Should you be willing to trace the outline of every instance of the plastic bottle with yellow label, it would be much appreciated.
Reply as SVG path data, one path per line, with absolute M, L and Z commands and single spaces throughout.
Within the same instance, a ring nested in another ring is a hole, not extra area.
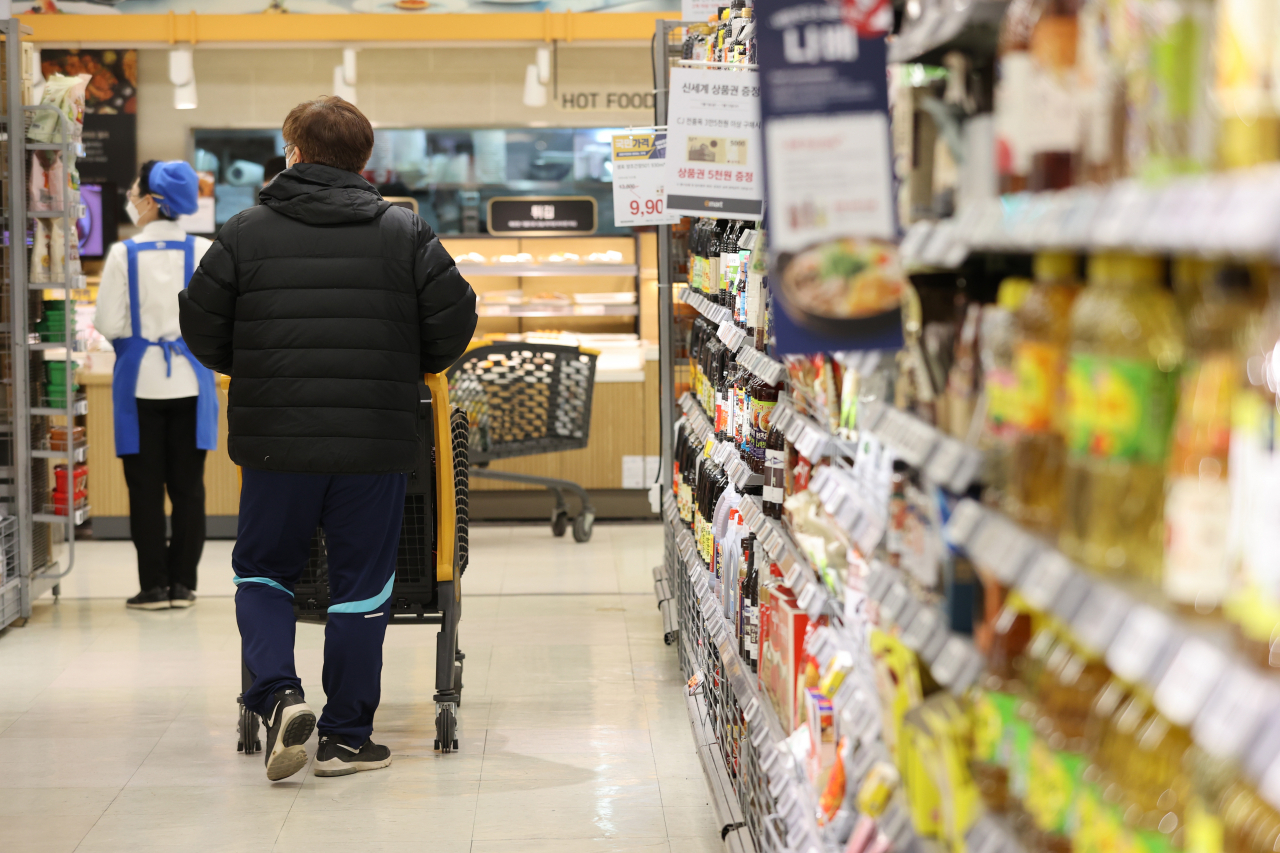
M 1065 253 L 1040 253 L 1034 257 L 1035 285 L 1016 313 L 1013 367 L 1016 384 L 1011 421 L 1014 429 L 1006 508 L 1023 525 L 1047 534 L 1058 530 L 1065 459 L 1065 396 L 1064 383 L 1070 339 L 1070 310 L 1080 289 L 1076 274 L 1076 256 Z
M 1163 267 L 1158 258 L 1119 254 L 1090 267 L 1090 284 L 1076 301 L 1071 313 L 1071 353 L 1067 376 L 1067 474 L 1064 485 L 1064 519 L 1059 545 L 1071 556 L 1100 571 L 1159 583 L 1163 553 L 1163 514 L 1164 480 L 1175 401 L 1177 373 L 1184 358 L 1183 330 L 1172 295 L 1162 287 Z

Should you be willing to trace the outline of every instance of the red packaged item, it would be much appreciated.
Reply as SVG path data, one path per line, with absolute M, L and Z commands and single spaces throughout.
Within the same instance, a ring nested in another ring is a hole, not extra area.
M 801 709 L 800 697 L 797 693 L 797 676 L 803 676 L 802 660 L 805 632 L 809 624 L 809 617 L 797 604 L 790 591 L 780 587 L 768 588 L 767 603 L 762 589 L 760 683 L 773 703 L 780 720 L 789 732 L 794 732 L 800 723 Z
M 87 492 L 87 480 L 88 472 L 86 463 L 77 463 L 72 470 L 73 487 L 69 490 L 67 479 L 67 466 L 63 464 L 55 465 L 55 487 L 54 492 L 64 494 L 71 490 L 77 493 Z

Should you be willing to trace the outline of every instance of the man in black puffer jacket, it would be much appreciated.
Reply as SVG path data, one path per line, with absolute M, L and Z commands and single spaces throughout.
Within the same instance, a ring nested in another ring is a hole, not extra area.
M 243 470 L 238 536 L 233 555 L 238 620 L 247 664 L 255 680 L 244 701 L 267 721 L 266 774 L 275 781 L 298 771 L 308 760 L 303 744 L 317 724 L 294 668 L 292 591 L 307 558 L 312 532 L 325 527 L 331 590 L 323 679 L 327 702 L 320 720 L 316 775 L 342 775 L 389 765 L 390 751 L 369 739 L 379 698 L 382 654 L 408 471 L 414 465 L 419 381 L 424 373 L 442 372 L 463 353 L 476 326 L 475 295 L 430 227 L 408 210 L 391 206 L 359 175 L 373 150 L 373 128 L 356 107 L 337 97 L 325 97 L 296 106 L 283 123 L 288 167 L 260 192 L 261 205 L 242 211 L 225 224 L 180 299 L 182 333 L 189 349 L 206 367 L 231 376 L 228 411 L 230 456 Z

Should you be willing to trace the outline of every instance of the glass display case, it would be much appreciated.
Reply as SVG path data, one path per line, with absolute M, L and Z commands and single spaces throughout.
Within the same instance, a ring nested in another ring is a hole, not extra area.
M 376 128 L 374 150 L 364 174 L 385 196 L 414 197 L 420 215 L 440 234 L 485 234 L 488 199 L 500 196 L 591 195 L 598 201 L 598 235 L 630 235 L 630 229 L 615 227 L 612 218 L 612 195 L 611 128 L 398 129 Z M 215 192 L 215 223 L 218 227 L 237 212 L 253 204 L 272 158 L 283 157 L 284 140 L 279 130 L 199 129 L 194 131 L 193 163 Z

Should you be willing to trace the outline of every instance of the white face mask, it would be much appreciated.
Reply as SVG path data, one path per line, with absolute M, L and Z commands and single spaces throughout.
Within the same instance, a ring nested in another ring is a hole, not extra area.
M 127 199 L 126 212 L 132 223 L 136 226 L 140 218 L 141 214 L 131 198 Z

